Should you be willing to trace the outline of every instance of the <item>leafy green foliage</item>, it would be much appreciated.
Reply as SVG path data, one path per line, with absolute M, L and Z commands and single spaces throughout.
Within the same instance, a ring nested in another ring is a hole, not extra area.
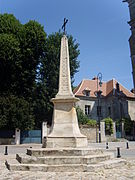
M 12 129 L 16 128 L 23 129 L 32 129 L 34 126 L 34 117 L 32 111 L 32 109 L 29 103 L 23 98 L 18 98 L 12 95 L 11 96 L 5 97 L 0 97 L 0 129 L 3 128 Z
M 90 125 L 92 127 L 96 127 L 97 123 L 97 121 L 93 119 L 89 119 L 87 122 L 87 125 Z
M 9 14 L 4 14 L 0 16 L 0 88 L 1 108 L 4 108 L 3 115 L 1 111 L 0 114 L 1 118 L 1 123 L 0 128 L 11 128 L 16 127 L 20 128 L 29 129 L 34 126 L 35 117 L 33 114 L 33 100 L 34 92 L 36 88 L 37 68 L 44 54 L 46 35 L 42 26 L 38 22 L 34 21 L 30 21 L 23 26 L 13 15 Z M 21 108 L 17 108 L 18 105 Z
M 0 34 L 12 34 L 16 36 L 17 35 L 18 37 L 18 33 L 19 35 L 21 29 L 23 25 L 18 21 L 20 20 L 18 20 L 13 16 L 15 15 L 10 14 L 6 14 L 7 13 L 3 14 L 0 14 Z
M 124 122 L 124 126 L 125 134 L 128 135 L 132 135 L 133 127 L 133 120 L 132 122 L 130 118 L 123 118 L 122 122 L 123 121 Z
M 82 109 L 78 106 L 77 105 L 76 110 L 78 119 L 78 123 L 81 125 L 88 125 L 92 127 L 96 127 L 96 120 L 90 119 L 84 114 Z
M 20 59 L 21 55 L 20 52 L 19 43 L 17 39 L 11 34 L 0 34 L 0 93 L 4 93 L 13 92 L 18 83 L 17 82 L 17 77 L 20 72 L 19 71 L 21 68 L 21 63 Z
M 43 56 L 45 44 L 46 34 L 43 28 L 38 22 L 34 21 L 30 21 L 24 25 L 21 24 L 13 15 L 9 14 L 0 15 L 0 70 L 0 93 L 3 94 L 14 94 L 17 96 L 22 96 L 28 99 L 32 98 L 33 94 L 32 94 L 36 85 L 35 81 L 37 74 L 37 67 L 40 62 L 41 57 Z
M 41 128 L 41 126 L 43 121 L 47 121 L 47 118 L 46 118 L 48 114 L 48 112 L 46 112 L 47 106 L 48 106 L 46 94 L 45 85 L 40 83 L 37 83 L 37 86 L 34 92 L 33 103 L 35 118 L 36 119 L 35 123 L 35 127 L 37 128 Z
M 106 134 L 110 135 L 113 134 L 113 120 L 109 117 L 102 120 L 105 121 L 105 130 Z
M 37 68 L 41 61 L 42 56 L 43 58 L 45 45 L 46 37 L 46 33 L 45 33 L 43 28 L 40 24 L 35 21 L 29 21 L 28 23 L 24 25 L 25 35 L 25 37 L 23 41 L 23 48 L 21 48 L 23 57 L 22 66 L 23 71 L 24 69 L 22 76 L 23 84 L 26 86 L 21 87 L 25 93 L 23 96 L 27 96 L 27 97 L 31 96 L 36 86 L 35 79 L 36 81 L 37 73 Z
M 78 123 L 84 125 L 85 123 L 86 125 L 88 121 L 88 117 L 84 114 L 82 108 L 81 110 L 79 106 L 75 108 L 77 109 L 76 110 L 78 119 Z

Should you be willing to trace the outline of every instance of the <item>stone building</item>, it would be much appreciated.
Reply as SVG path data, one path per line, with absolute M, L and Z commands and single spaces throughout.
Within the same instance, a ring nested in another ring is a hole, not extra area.
M 101 112 L 101 120 L 107 117 L 111 117 L 114 121 L 120 119 L 125 118 L 129 118 L 129 117 L 133 120 L 135 120 L 135 95 L 120 84 L 119 84 L 117 80 L 113 79 L 112 80 L 105 82 L 103 82 L 101 87 L 98 88 L 98 91 L 101 90 L 101 96 L 99 106 L 99 108 Z M 74 93 L 76 97 L 77 97 L 81 100 L 76 103 L 76 105 L 80 107 L 89 118 L 93 119 L 98 120 L 97 111 L 98 104 L 97 95 L 97 84 L 99 83 L 97 78 L 96 77 L 91 80 L 82 80 L 82 82 L 74 89 Z
M 130 49 L 131 56 L 132 68 L 133 72 L 132 70 L 133 75 L 134 89 L 135 87 L 135 0 L 123 0 L 123 2 L 127 2 L 129 5 L 130 17 L 130 21 L 128 22 L 131 27 L 131 35 L 129 39 Z

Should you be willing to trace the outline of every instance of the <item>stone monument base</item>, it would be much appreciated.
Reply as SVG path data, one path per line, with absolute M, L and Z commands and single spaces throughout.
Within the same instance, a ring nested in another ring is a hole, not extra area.
M 51 101 L 54 103 L 53 122 L 50 133 L 44 141 L 43 143 L 43 147 L 50 148 L 55 148 L 59 147 L 60 148 L 69 147 L 73 148 L 82 147 L 87 147 L 87 137 L 80 133 L 80 130 L 78 125 L 78 121 L 76 113 L 75 105 L 74 105 L 77 100 L 78 102 L 78 98 L 72 97 L 67 97 L 64 99 L 63 97 L 57 96 L 57 98 L 53 98 Z
M 60 137 L 48 137 L 46 142 L 44 144 L 43 142 L 43 147 L 51 148 L 66 147 L 70 147 L 74 148 L 81 147 L 87 147 L 87 138 L 85 137 L 62 137 L 64 138 Z

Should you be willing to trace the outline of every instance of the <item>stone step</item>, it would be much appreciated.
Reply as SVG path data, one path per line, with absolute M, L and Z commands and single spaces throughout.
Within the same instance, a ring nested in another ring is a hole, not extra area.
M 102 162 L 100 162 L 97 164 L 88 165 L 87 168 L 87 172 L 89 172 L 100 169 L 100 170 L 103 169 L 108 169 L 117 168 L 122 166 L 126 164 L 128 162 L 124 159 L 119 158 L 121 159 L 114 158 L 116 159 L 113 159 Z
M 78 156 L 93 155 L 102 154 L 104 150 L 103 149 L 89 148 L 56 148 L 58 149 L 50 148 L 45 148 L 33 149 L 29 148 L 31 149 L 27 149 L 27 155 L 39 157 L 48 156 Z
M 13 164 L 12 162 L 8 161 L 8 162 L 6 161 L 5 163 L 8 169 L 12 171 L 36 171 L 53 172 L 90 172 L 95 171 L 95 170 L 104 168 L 106 169 L 116 167 L 118 167 L 126 163 L 126 161 L 122 159 L 112 159 L 114 160 L 105 161 L 101 163 L 88 165 L 78 164 L 66 164 L 54 165 L 36 164 L 20 164 L 16 159 L 16 163 Z
M 49 165 L 66 164 L 90 164 L 99 162 L 107 160 L 114 158 L 114 154 L 112 153 L 102 153 L 104 154 L 95 155 L 79 156 L 51 156 L 41 157 L 37 157 L 26 155 L 18 154 L 17 153 L 16 158 L 18 161 L 19 162 L 23 164 L 45 164 Z

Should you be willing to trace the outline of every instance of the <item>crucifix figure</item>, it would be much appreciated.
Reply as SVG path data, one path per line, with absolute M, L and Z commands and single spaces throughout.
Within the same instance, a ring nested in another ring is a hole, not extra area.
M 64 35 L 65 33 L 66 25 L 68 21 L 68 19 L 64 18 L 64 24 L 62 26 L 63 31 L 64 29 Z

